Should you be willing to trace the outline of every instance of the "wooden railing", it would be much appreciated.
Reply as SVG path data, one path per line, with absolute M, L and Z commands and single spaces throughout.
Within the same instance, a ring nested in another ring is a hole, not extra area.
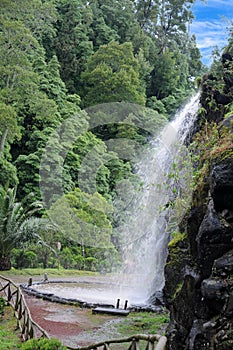
M 18 326 L 21 332 L 22 336 L 25 341 L 32 338 L 37 338 L 44 337 L 49 339 L 50 337 L 45 330 L 36 323 L 32 318 L 24 297 L 20 288 L 10 280 L 0 275 L 0 295 L 4 296 L 8 304 L 12 306 L 15 315 L 17 319 Z M 85 347 L 81 347 L 73 348 L 68 346 L 67 348 L 71 350 L 111 350 L 110 346 L 114 344 L 124 344 L 131 343 L 127 347 L 128 350 L 141 350 L 143 345 L 145 350 L 165 350 L 166 348 L 167 339 L 165 336 L 157 335 L 150 335 L 138 334 L 127 338 L 119 339 L 108 340 L 103 342 L 96 343 Z
M 43 337 L 50 338 L 46 331 L 42 328 L 35 322 L 34 322 L 32 318 L 29 310 L 25 301 L 24 295 L 22 293 L 21 289 L 9 279 L 6 278 L 0 275 L 0 293 L 5 299 L 9 305 L 11 305 L 14 311 L 14 314 L 17 319 L 17 323 L 21 333 L 24 341 L 35 337 L 38 338 Z
M 130 343 L 128 347 L 125 349 L 130 350 L 138 350 L 142 349 L 142 345 L 145 350 L 165 350 L 166 348 L 167 339 L 165 336 L 157 335 L 159 334 L 154 335 L 150 335 L 138 334 L 139 335 L 134 335 L 130 337 L 126 338 L 109 340 L 104 342 L 101 342 L 84 347 L 80 347 L 76 348 L 68 347 L 68 349 L 73 350 L 111 350 L 111 349 L 110 345 L 117 344 Z

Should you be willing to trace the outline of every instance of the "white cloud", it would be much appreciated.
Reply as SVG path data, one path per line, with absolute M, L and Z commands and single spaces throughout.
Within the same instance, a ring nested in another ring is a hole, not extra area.
M 230 0 L 210 0 L 206 2 L 208 3 L 206 4 L 208 4 L 212 6 L 219 7 L 225 6 L 229 8 L 228 9 L 231 7 L 233 7 L 233 2 Z
M 222 9 L 224 7 L 228 10 L 233 7 L 233 2 L 230 0 L 196 0 L 195 5 L 195 7 L 203 7 L 201 8 L 207 7 L 218 8 Z
M 195 34 L 197 43 L 197 45 L 201 51 L 204 64 L 210 64 L 211 53 L 213 49 L 217 47 L 221 50 L 227 43 L 228 34 L 226 28 L 230 25 L 231 20 L 227 18 L 227 15 L 231 14 L 229 7 L 229 1 L 231 6 L 233 10 L 233 1 L 225 0 L 209 0 L 208 3 L 212 7 L 208 7 L 206 4 L 198 2 L 198 10 L 195 14 L 196 20 L 194 20 L 190 27 L 192 34 Z M 202 8 L 209 9 L 206 12 L 206 18 L 200 10 Z M 227 4 L 227 11 L 222 8 Z M 218 7 L 220 9 L 215 9 Z

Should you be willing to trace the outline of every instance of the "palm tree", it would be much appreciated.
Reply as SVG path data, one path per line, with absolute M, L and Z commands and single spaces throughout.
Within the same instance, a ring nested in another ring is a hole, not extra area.
M 6 192 L 2 190 L 0 193 L 0 270 L 9 270 L 11 267 L 11 261 L 10 256 L 13 248 L 22 246 L 22 244 L 29 241 L 33 238 L 41 239 L 38 233 L 40 228 L 44 227 L 48 224 L 48 220 L 32 216 L 43 208 L 42 203 L 37 201 L 29 205 L 23 205 L 23 203 L 16 201 L 16 189 L 8 189 Z

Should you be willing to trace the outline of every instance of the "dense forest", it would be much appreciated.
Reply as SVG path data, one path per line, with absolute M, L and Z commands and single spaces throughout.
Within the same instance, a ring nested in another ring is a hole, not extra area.
M 132 153 L 138 152 L 135 145 L 145 145 L 153 133 L 170 120 L 178 107 L 184 103 L 194 90 L 196 77 L 201 76 L 204 70 L 194 36 L 189 34 L 189 25 L 193 18 L 191 7 L 195 0 L 157 0 L 153 1 L 129 0 L 1 0 L 0 24 L 0 173 L 0 269 L 31 267 L 58 267 L 109 271 L 115 262 L 120 264 L 120 250 L 118 239 L 111 232 L 124 219 L 118 212 L 125 213 L 124 202 L 118 203 L 120 209 L 116 212 L 112 208 L 117 195 L 116 186 L 121 183 L 126 192 L 140 188 L 140 179 L 135 175 L 133 159 L 124 158 L 123 151 L 132 147 Z M 106 140 L 122 139 L 121 148 L 112 150 Z M 94 168 L 96 177 L 90 178 Z M 128 179 L 133 186 L 126 186 Z

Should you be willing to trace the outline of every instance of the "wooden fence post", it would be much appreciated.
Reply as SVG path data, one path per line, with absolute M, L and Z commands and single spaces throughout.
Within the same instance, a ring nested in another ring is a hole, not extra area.
M 161 336 L 159 340 L 155 349 L 156 350 L 165 350 L 166 348 L 167 338 L 165 336 Z

